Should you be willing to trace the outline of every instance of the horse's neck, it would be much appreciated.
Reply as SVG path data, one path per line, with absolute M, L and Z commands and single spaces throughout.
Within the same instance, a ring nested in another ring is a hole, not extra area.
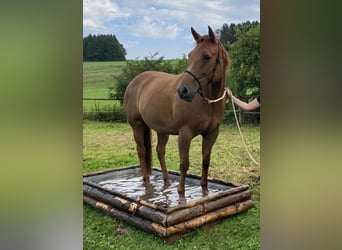
M 222 80 L 218 81 L 220 82 L 215 82 L 209 83 L 203 91 L 204 96 L 210 99 L 216 99 L 222 96 L 224 91 L 224 85 Z

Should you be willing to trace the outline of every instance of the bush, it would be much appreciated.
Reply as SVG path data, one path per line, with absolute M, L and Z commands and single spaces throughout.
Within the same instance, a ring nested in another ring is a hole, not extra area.
M 121 106 L 115 105 L 100 105 L 95 103 L 91 110 L 86 112 L 83 112 L 83 119 L 86 120 L 98 121 L 107 122 L 126 122 L 126 118 L 123 110 Z
M 119 75 L 114 77 L 114 79 L 117 83 L 109 89 L 108 97 L 116 99 L 121 101 L 122 104 L 123 100 L 123 97 L 128 84 L 140 73 L 151 70 L 177 74 L 183 71 L 187 66 L 187 59 L 183 55 L 183 59 L 179 60 L 175 66 L 172 65 L 171 61 L 166 61 L 163 56 L 156 59 L 158 53 L 155 53 L 149 57 L 144 57 L 144 60 L 137 60 L 127 61 L 126 67 L 124 67 Z
M 182 59 L 178 59 L 176 63 L 173 68 L 173 73 L 175 74 L 179 74 L 185 71 L 188 65 L 188 61 L 185 55 L 183 55 Z

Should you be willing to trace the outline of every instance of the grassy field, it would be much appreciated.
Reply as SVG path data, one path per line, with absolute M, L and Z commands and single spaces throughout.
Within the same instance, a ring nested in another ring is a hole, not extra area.
M 83 62 L 83 83 L 87 84 L 88 83 L 109 82 L 113 82 L 113 76 L 118 74 L 119 73 L 120 73 L 121 68 L 125 66 L 126 65 L 126 61 L 115 61 L 113 62 Z
M 158 237 L 135 228 L 126 223 L 100 213 L 88 205 L 84 205 L 84 249 L 207 249 L 260 249 L 259 240 L 260 188 L 259 184 L 260 168 L 253 163 L 248 157 L 235 126 L 223 125 L 216 143 L 213 148 L 211 166 L 209 172 L 210 177 L 236 182 L 249 184 L 253 192 L 253 200 L 257 203 L 255 207 L 238 215 L 227 218 L 210 229 L 198 228 L 185 237 L 171 245 L 167 245 L 163 240 Z M 127 123 L 107 123 L 84 121 L 83 128 L 83 157 L 84 173 L 119 167 L 134 165 L 138 163 L 136 148 L 131 129 Z M 249 148 L 254 157 L 259 161 L 260 149 L 260 132 L 259 127 L 242 126 L 242 130 Z M 189 173 L 201 174 L 201 137 L 195 137 L 191 145 Z M 166 161 L 169 170 L 178 170 L 179 161 L 176 136 L 171 136 L 167 146 Z M 118 224 L 129 231 L 123 235 L 116 233 L 115 229 Z M 155 167 L 160 166 L 154 150 L 153 163 Z M 153 148 L 156 144 L 156 136 L 153 132 Z
M 83 98 L 108 98 L 108 88 L 114 85 L 116 81 L 112 78 L 120 73 L 121 68 L 126 65 L 126 61 L 120 61 L 116 62 L 83 62 Z M 108 105 L 115 105 L 116 101 L 102 101 L 85 100 L 83 103 L 83 111 L 89 111 L 95 108 L 94 106 L 97 105 L 103 106 Z

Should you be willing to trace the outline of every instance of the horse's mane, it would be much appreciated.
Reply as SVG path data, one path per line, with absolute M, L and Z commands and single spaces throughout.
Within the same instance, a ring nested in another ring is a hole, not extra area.
M 229 70 L 231 66 L 231 60 L 225 48 L 219 39 L 216 39 L 216 41 L 218 44 L 219 48 L 219 52 L 222 56 L 224 62 L 225 68 L 225 69 Z

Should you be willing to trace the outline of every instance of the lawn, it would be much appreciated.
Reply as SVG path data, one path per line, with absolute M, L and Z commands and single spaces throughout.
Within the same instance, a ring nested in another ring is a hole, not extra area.
M 83 98 L 108 98 L 109 87 L 112 87 L 116 83 L 113 77 L 119 74 L 122 68 L 126 65 L 126 61 L 116 61 L 112 62 L 83 62 Z M 96 109 L 94 105 L 101 106 L 110 106 L 117 105 L 117 101 L 109 100 L 111 101 L 87 100 L 83 100 L 83 111 L 90 111 Z
M 113 81 L 113 76 L 119 74 L 121 70 L 125 65 L 126 67 L 126 61 L 113 61 L 111 62 L 83 62 L 83 83 L 91 83 L 104 82 L 108 82 Z
M 218 249 L 259 249 L 260 183 L 260 168 L 251 161 L 246 153 L 237 129 L 233 124 L 222 124 L 219 136 L 213 148 L 211 166 L 209 172 L 210 177 L 241 183 L 249 184 L 253 192 L 252 198 L 255 202 L 255 207 L 245 212 L 225 219 L 212 228 L 199 228 L 193 231 L 185 237 L 171 245 L 166 244 L 163 240 L 154 235 L 135 228 L 124 222 L 98 212 L 88 205 L 84 205 L 84 249 Z M 84 173 L 92 172 L 107 169 L 134 165 L 138 163 L 136 148 L 131 129 L 127 123 L 111 123 L 84 121 L 83 126 L 83 157 Z M 243 125 L 242 130 L 250 151 L 256 160 L 260 161 L 260 127 Z M 188 173 L 201 174 L 201 137 L 195 137 L 191 145 L 190 156 L 190 167 Z M 169 170 L 178 170 L 178 160 L 177 137 L 171 135 L 166 150 L 166 162 Z M 128 230 L 128 234 L 118 234 L 115 229 L 119 225 Z M 153 159 L 153 167 L 158 167 L 159 163 L 154 150 Z M 153 148 L 156 144 L 156 136 L 153 132 Z

